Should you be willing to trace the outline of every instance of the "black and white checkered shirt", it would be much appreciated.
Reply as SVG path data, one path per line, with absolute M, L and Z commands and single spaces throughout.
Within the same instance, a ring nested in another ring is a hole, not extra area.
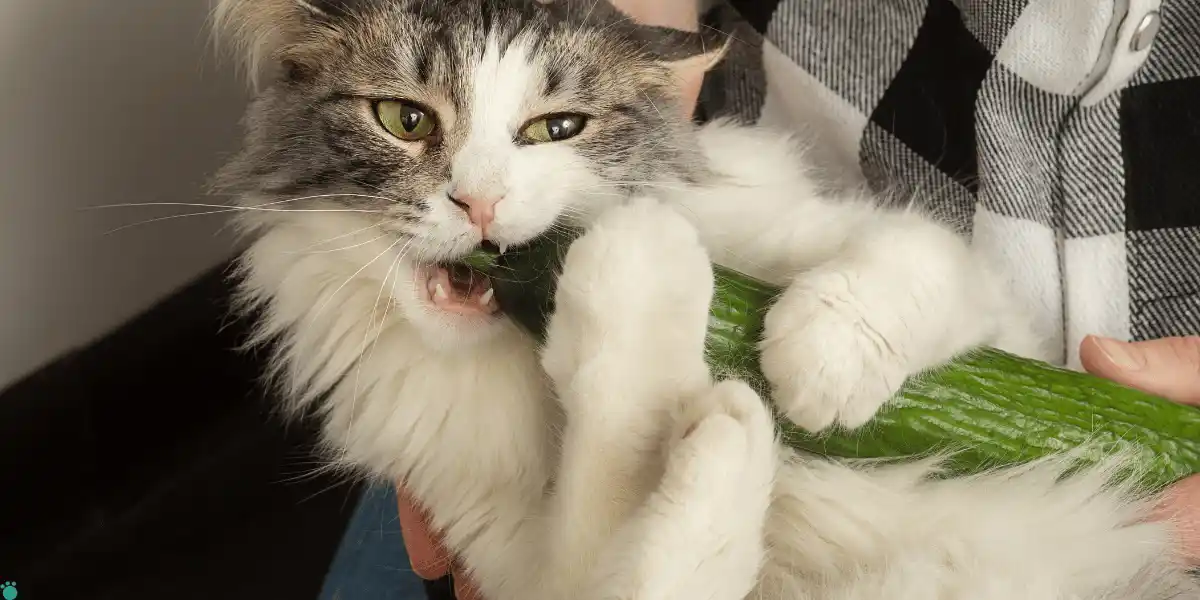
M 816 142 L 812 160 L 842 183 L 918 195 L 1007 268 L 1021 297 L 1037 310 L 1042 330 L 1062 344 L 1064 361 L 1076 366 L 1078 344 L 1088 332 L 1132 340 L 1200 333 L 1200 0 L 730 0 L 740 16 L 725 13 L 709 24 L 737 37 L 730 58 L 705 86 L 704 103 L 708 110 L 810 134 Z

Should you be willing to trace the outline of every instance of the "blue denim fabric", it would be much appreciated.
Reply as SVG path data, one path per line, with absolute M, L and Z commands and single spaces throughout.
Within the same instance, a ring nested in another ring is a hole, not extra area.
M 403 544 L 397 513 L 397 501 L 394 489 L 390 486 L 372 486 L 364 493 L 343 537 L 340 546 L 328 573 L 320 596 L 320 600 L 425 600 L 427 596 L 421 581 L 413 572 Z

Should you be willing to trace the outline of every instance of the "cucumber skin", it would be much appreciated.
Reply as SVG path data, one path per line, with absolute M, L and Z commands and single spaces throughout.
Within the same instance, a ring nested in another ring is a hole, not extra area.
M 854 458 L 891 458 L 953 452 L 946 465 L 952 473 L 977 473 L 995 467 L 1022 463 L 1058 452 L 1080 448 L 1084 459 L 1096 460 L 1114 452 L 1129 453 L 1147 486 L 1158 487 L 1200 471 L 1200 411 L 1099 378 L 991 349 L 981 349 L 957 358 L 951 364 L 910 379 L 896 397 L 862 429 L 810 434 L 781 419 L 783 438 L 792 447 L 821 455 Z M 779 290 L 723 267 L 715 267 L 716 285 L 709 324 L 708 361 L 716 376 L 741 378 L 765 394 L 769 390 L 757 365 L 757 342 L 761 338 L 763 314 Z
M 854 431 L 832 430 L 814 435 L 799 429 L 785 419 L 778 419 L 784 441 L 796 449 L 821 455 L 848 458 L 897 458 L 950 453 L 945 466 L 950 474 L 973 474 L 1078 448 L 1085 463 L 1118 452 L 1129 454 L 1144 485 L 1154 489 L 1200 471 L 1200 410 L 1122 386 L 1100 378 L 986 348 L 963 355 L 947 365 L 915 377 L 866 426 Z M 715 378 L 741 378 L 767 397 L 770 390 L 758 366 L 758 345 L 762 332 L 764 314 L 779 292 L 778 288 L 714 264 L 715 287 L 708 327 L 706 358 Z M 493 281 L 500 304 L 517 322 L 541 338 L 553 306 L 553 288 L 570 240 L 564 233 L 552 240 L 500 258 Z

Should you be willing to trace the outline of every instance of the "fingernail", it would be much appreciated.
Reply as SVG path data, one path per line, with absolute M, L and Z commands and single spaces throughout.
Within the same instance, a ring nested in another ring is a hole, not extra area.
M 1102 353 L 1115 365 L 1127 371 L 1139 371 L 1145 366 L 1144 357 L 1127 343 L 1109 338 L 1096 337 L 1095 340 Z

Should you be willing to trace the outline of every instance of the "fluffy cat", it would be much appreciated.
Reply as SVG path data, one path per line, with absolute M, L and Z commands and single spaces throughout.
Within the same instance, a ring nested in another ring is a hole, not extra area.
M 983 343 L 1037 356 L 1037 343 L 1004 292 L 1004 282 L 951 231 L 916 210 L 882 208 L 865 195 L 821 192 L 789 136 L 721 121 L 698 128 L 685 119 L 674 90 L 678 68 L 720 60 L 721 36 L 639 27 L 597 0 L 219 0 L 215 20 L 239 48 L 261 90 L 248 112 L 245 147 L 219 175 L 222 189 L 240 198 L 240 225 L 254 240 L 240 264 L 244 306 L 260 314 L 259 341 L 277 348 L 276 369 L 292 411 L 319 414 L 334 464 L 401 482 L 432 510 L 433 520 L 491 600 L 554 598 L 1154 598 L 1195 591 L 1173 561 L 1165 525 L 1140 523 L 1149 505 L 1111 482 L 1112 465 L 1058 481 L 1068 460 L 1053 461 L 966 480 L 938 481 L 932 464 L 850 465 L 797 455 L 775 443 L 768 413 L 754 393 L 738 383 L 713 384 L 701 357 L 712 260 L 787 287 L 767 317 L 762 364 L 778 408 L 806 429 L 861 425 L 912 375 Z M 497 311 L 488 283 L 447 265 L 484 241 L 502 248 L 522 244 L 561 221 L 589 228 L 568 256 L 547 344 L 542 350 Z

